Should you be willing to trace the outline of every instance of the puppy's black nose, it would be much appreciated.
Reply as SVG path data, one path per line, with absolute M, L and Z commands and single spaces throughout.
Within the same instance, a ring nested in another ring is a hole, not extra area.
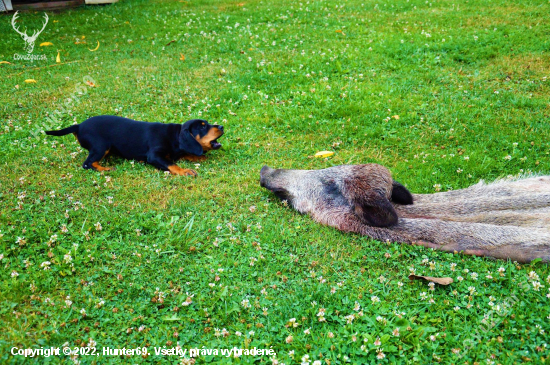
M 223 132 L 224 131 L 224 127 L 220 125 L 218 125 L 217 128 L 221 131 Z

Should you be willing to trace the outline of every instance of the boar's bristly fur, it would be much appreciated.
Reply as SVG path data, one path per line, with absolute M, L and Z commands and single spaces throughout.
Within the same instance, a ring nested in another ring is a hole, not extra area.
M 346 232 L 354 232 L 379 240 L 415 244 L 447 251 L 527 262 L 537 258 L 550 262 L 550 176 L 543 176 L 501 180 L 488 184 L 482 182 L 466 189 L 433 194 L 412 194 L 401 184 L 393 180 L 389 170 L 378 164 L 344 165 L 320 170 L 296 170 L 274 169 L 264 166 L 261 171 L 260 185 L 271 191 L 301 213 L 309 214 L 314 220 Z

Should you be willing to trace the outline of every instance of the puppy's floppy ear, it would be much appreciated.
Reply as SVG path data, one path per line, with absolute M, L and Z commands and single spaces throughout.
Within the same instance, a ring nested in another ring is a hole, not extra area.
M 365 224 L 376 227 L 388 227 L 396 224 L 398 220 L 398 215 L 388 198 L 387 190 L 389 190 L 391 176 L 388 174 L 389 179 L 385 179 L 384 176 L 374 177 L 370 177 L 367 175 L 356 175 L 344 180 L 344 195 L 350 203 L 355 213 Z
M 184 151 L 190 154 L 198 156 L 202 155 L 204 151 L 202 147 L 198 141 L 193 137 L 189 129 L 188 123 L 185 123 L 182 127 L 179 136 L 179 148 Z
M 403 185 L 396 181 L 393 181 L 392 188 L 391 201 L 398 204 L 405 205 L 409 205 L 413 204 L 413 197 L 411 193 Z

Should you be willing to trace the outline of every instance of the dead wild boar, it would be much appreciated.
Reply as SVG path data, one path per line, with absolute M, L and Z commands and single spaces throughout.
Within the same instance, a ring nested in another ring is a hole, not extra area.
M 343 165 L 320 170 L 298 170 L 274 169 L 264 166 L 260 173 L 260 184 L 301 213 L 308 214 L 316 221 L 336 228 L 342 231 L 359 233 L 377 240 L 415 244 L 447 251 L 525 262 L 540 258 L 544 261 L 550 261 L 550 176 L 540 176 L 517 179 L 503 179 L 487 184 L 482 181 L 466 189 L 432 194 L 412 194 L 401 184 L 393 180 L 389 169 L 377 164 Z

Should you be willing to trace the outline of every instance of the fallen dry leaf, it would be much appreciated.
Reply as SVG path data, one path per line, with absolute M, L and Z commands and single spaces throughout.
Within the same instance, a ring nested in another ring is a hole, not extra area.
M 185 61 L 185 55 L 181 54 L 180 55 L 180 60 Z
M 10 62 L 6 61 L 0 61 L 0 64 L 12 64 Z
M 23 82 L 28 83 L 36 83 L 38 82 L 34 79 L 27 79 Z
M 40 47 L 48 46 L 52 46 L 54 44 L 50 42 L 42 42 L 41 44 L 40 42 Z
M 421 280 L 431 282 L 442 285 L 448 285 L 454 282 L 455 281 L 451 278 L 449 277 L 437 278 L 438 277 L 423 276 L 411 274 L 407 277 L 411 280 Z
M 93 82 L 89 81 L 86 81 L 86 84 L 91 87 L 96 87 L 96 86 Z
M 59 50 L 56 58 L 56 63 L 61 63 L 60 57 L 60 53 Z

